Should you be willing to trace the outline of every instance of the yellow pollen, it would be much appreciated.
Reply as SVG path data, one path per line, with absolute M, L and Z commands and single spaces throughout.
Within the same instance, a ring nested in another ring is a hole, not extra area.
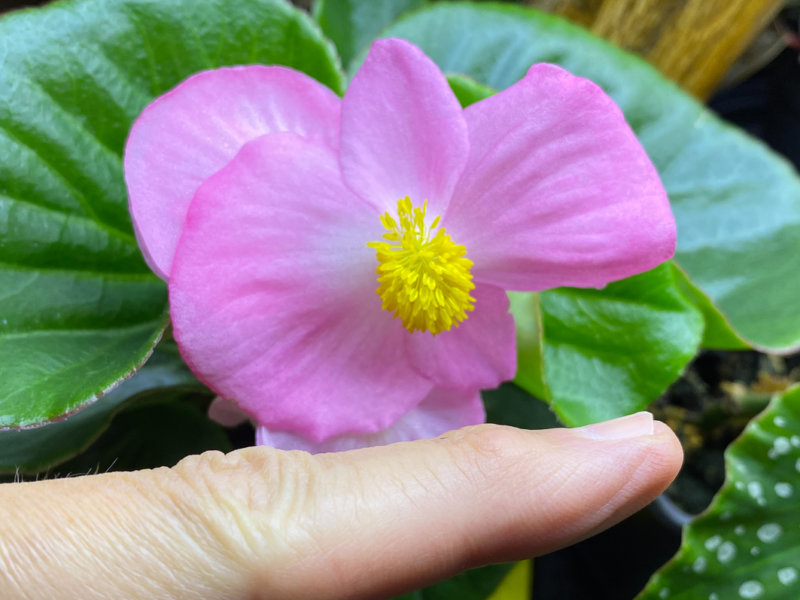
M 465 257 L 466 248 L 453 242 L 443 228 L 438 228 L 440 217 L 436 217 L 428 228 L 425 223 L 427 200 L 421 207 L 414 207 L 408 196 L 398 201 L 397 215 L 399 223 L 387 212 L 379 218 L 386 230 L 382 237 L 387 241 L 370 242 L 366 245 L 375 249 L 378 262 L 377 272 L 379 285 L 376 291 L 382 301 L 382 308 L 401 318 L 404 327 L 410 331 L 429 331 L 434 335 L 458 325 L 468 317 L 467 312 L 474 310 L 475 299 L 469 294 L 474 287 L 470 270 L 473 263 Z

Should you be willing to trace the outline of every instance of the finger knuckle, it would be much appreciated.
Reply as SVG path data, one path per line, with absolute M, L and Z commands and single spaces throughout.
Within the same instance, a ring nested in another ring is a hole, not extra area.
M 287 452 L 264 447 L 254 447 L 228 453 L 210 452 L 184 459 L 173 468 L 177 503 L 224 550 L 241 558 L 247 556 L 260 563 L 268 555 L 274 555 L 278 549 L 290 556 L 303 534 L 302 521 L 308 517 L 309 499 L 313 494 L 316 477 L 316 470 L 311 456 L 302 452 Z

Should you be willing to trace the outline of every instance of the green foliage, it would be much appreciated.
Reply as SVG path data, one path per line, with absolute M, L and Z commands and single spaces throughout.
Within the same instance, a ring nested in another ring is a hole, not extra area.
M 470 105 L 494 94 L 495 90 L 479 83 L 470 77 L 461 74 L 451 73 L 447 75 L 448 83 L 462 106 L 466 107 Z
M 733 330 L 723 314 L 718 311 L 706 294 L 696 286 L 692 282 L 686 274 L 680 267 L 673 263 L 674 276 L 679 287 L 685 296 L 702 312 L 705 323 L 702 346 L 706 348 L 736 350 L 744 350 L 749 348 L 748 344 Z
M 203 393 L 205 388 L 199 384 L 180 358 L 172 345 L 162 343 L 144 367 L 98 402 L 70 416 L 46 426 L 32 429 L 0 431 L 0 473 L 32 473 L 46 470 L 73 457 L 84 450 L 106 430 L 114 417 L 124 408 L 152 397 L 187 392 Z
M 514 565 L 513 563 L 493 565 L 465 572 L 450 579 L 431 586 L 400 597 L 396 600 L 485 600 L 491 596 Z
M 340 93 L 344 84 L 332 50 L 309 17 L 281 0 L 232 0 L 222 3 L 206 0 L 85 0 L 57 3 L 41 9 L 13 13 L 0 20 L 0 304 L 0 427 L 32 426 L 51 421 L 91 403 L 130 374 L 147 357 L 166 323 L 166 289 L 143 263 L 128 216 L 121 157 L 130 125 L 146 104 L 197 71 L 224 65 L 250 63 L 285 64 L 304 71 Z
M 635 56 L 623 52 L 560 19 L 528 9 L 502 4 L 441 3 L 418 11 L 383 31 L 382 35 L 406 38 L 420 46 L 444 71 L 467 75 L 494 89 L 503 89 L 521 78 L 533 62 L 552 62 L 598 83 L 615 99 L 659 170 L 671 200 L 679 231 L 676 261 L 696 287 L 711 301 L 703 309 L 717 308 L 736 336 L 730 337 L 709 336 L 707 341 L 740 348 L 738 337 L 755 346 L 776 351 L 787 351 L 800 346 L 800 316 L 795 299 L 800 293 L 800 253 L 796 251 L 800 232 L 800 180 L 789 164 L 755 140 L 727 125 Z
M 226 452 L 231 451 L 232 447 L 225 429 L 208 418 L 204 409 L 210 398 L 207 393 L 174 388 L 144 394 L 114 418 L 109 427 L 88 450 L 71 460 L 58 466 L 57 471 L 61 474 L 76 474 L 111 471 L 127 471 L 150 468 L 171 467 L 185 457 L 211 450 Z
M 360 50 L 365 48 L 379 34 L 382 29 L 393 22 L 402 14 L 427 4 L 429 0 L 316 0 L 312 11 L 324 34 L 334 42 L 343 65 L 347 66 Z
M 535 294 L 512 294 L 512 311 L 517 322 L 519 363 L 516 383 L 550 404 L 562 421 L 569 425 L 580 425 L 612 418 L 643 409 L 672 383 L 695 353 L 702 335 L 703 322 L 698 310 L 685 299 L 676 287 L 670 265 L 665 264 L 649 272 L 610 284 L 602 290 L 562 288 Z
M 532 430 L 558 427 L 562 424 L 546 403 L 532 396 L 526 391 L 514 383 L 507 382 L 495 389 L 482 392 L 482 396 L 487 414 L 487 422 L 504 425 L 508 425 Z
M 797 477 L 800 469 L 800 387 L 772 400 L 770 407 L 748 425 L 744 433 L 726 452 L 726 482 L 708 510 L 686 528 L 682 547 L 676 557 L 657 573 L 640 596 L 639 600 L 680 600 L 742 598 L 761 598 L 794 600 L 800 596 L 800 484 Z

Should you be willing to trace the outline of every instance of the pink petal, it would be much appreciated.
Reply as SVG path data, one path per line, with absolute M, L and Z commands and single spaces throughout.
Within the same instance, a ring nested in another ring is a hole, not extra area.
M 471 156 L 443 222 L 455 241 L 466 246 L 468 255 L 474 262 L 474 278 L 508 289 L 538 290 L 559 286 L 601 286 L 611 281 L 651 269 L 674 254 L 675 226 L 668 200 L 657 173 L 617 106 L 600 88 L 551 64 L 534 65 L 525 78 L 505 91 L 469 107 L 465 112 L 470 131 Z
M 149 105 L 135 122 L 126 146 L 124 163 L 131 213 L 139 244 L 150 267 L 162 278 L 168 278 L 174 253 L 191 199 L 202 181 L 225 165 L 247 141 L 269 132 L 289 131 L 320 140 L 333 146 L 337 146 L 340 100 L 332 91 L 304 74 L 282 67 L 247 66 L 217 69 L 195 75 Z
M 485 422 L 485 411 L 478 391 L 451 391 L 438 388 L 433 388 L 426 398 L 417 406 L 401 417 L 398 422 L 387 429 L 376 433 L 363 435 L 341 435 L 319 443 L 300 435 L 289 432 L 272 430 L 263 426 L 258 426 L 256 434 L 256 444 L 270 446 L 286 450 L 302 450 L 314 453 L 342 451 L 371 446 L 385 445 L 397 442 L 436 437 L 448 431 Z
M 476 300 L 474 309 L 460 326 L 433 336 L 427 332 L 416 332 L 406 337 L 406 345 L 412 365 L 423 375 L 439 386 L 450 389 L 485 389 L 494 388 L 502 382 L 513 378 L 516 371 L 515 329 L 513 317 L 509 313 L 509 300 L 504 290 L 488 284 L 478 284 L 471 294 Z
M 364 63 L 350 85 L 342 104 L 342 171 L 346 181 L 353 191 L 379 208 L 380 212 L 389 210 L 394 214 L 399 199 L 409 196 L 414 205 L 421 206 L 427 199 L 430 216 L 443 216 L 455 184 L 467 160 L 469 145 L 462 109 L 438 67 L 415 46 L 403 40 L 385 39 L 374 42 Z
M 240 425 L 249 419 L 248 415 L 241 410 L 236 403 L 217 396 L 212 401 L 208 409 L 208 415 L 210 419 L 225 427 L 234 427 Z
M 379 237 L 382 227 L 374 209 L 350 193 L 341 181 L 335 151 L 290 133 L 268 134 L 247 144 L 227 166 L 204 182 L 193 200 L 176 254 L 169 290 L 174 334 L 183 355 L 195 374 L 220 395 L 233 400 L 260 423 L 275 429 L 292 431 L 318 441 L 346 433 L 373 433 L 386 428 L 421 401 L 433 385 L 410 368 L 402 343 L 403 327 L 382 308 L 376 292 L 375 255 L 366 243 Z

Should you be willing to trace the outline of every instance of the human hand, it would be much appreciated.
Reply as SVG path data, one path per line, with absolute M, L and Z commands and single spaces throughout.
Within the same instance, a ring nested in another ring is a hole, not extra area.
M 0 485 L 0 590 L 6 599 L 258 599 L 384 598 L 432 583 L 471 567 L 541 555 L 601 531 L 649 503 L 671 482 L 681 465 L 682 452 L 673 432 L 644 412 L 624 418 L 584 428 L 529 431 L 494 425 L 471 426 L 434 439 L 339 453 L 314 455 L 255 446 L 224 455 L 215 451 L 184 459 L 173 468 Z

